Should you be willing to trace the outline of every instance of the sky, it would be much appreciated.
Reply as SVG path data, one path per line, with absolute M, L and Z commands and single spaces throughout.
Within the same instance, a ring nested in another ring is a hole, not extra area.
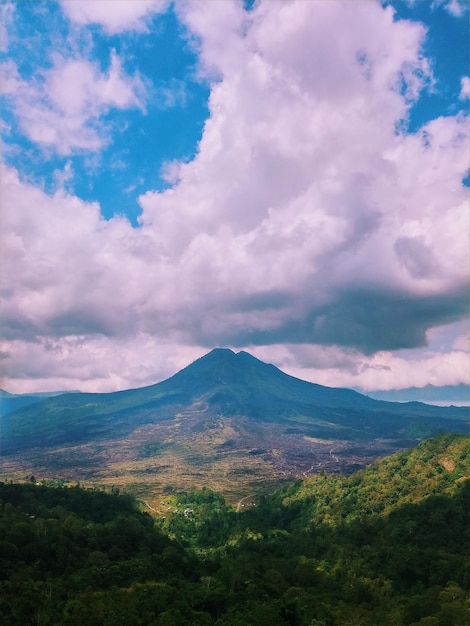
M 1 387 L 12 393 L 60 390 L 107 391 L 144 386 L 163 380 L 217 346 L 245 350 L 295 376 L 328 386 L 353 387 L 364 391 L 469 383 L 469 123 L 468 3 L 462 0 L 329 0 L 211 1 L 118 0 L 8 1 L 1 2 L 2 136 L 1 175 Z

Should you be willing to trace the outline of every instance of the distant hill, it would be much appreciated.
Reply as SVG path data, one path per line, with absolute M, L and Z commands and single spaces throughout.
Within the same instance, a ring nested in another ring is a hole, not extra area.
M 348 473 L 396 450 L 412 446 L 421 439 L 445 432 L 467 432 L 468 411 L 461 408 L 440 408 L 418 403 L 394 403 L 378 401 L 351 390 L 320 386 L 292 377 L 244 352 L 235 353 L 227 349 L 216 349 L 161 383 L 143 388 L 105 394 L 74 393 L 48 398 L 5 415 L 2 420 L 1 460 L 0 471 L 25 471 L 50 473 L 77 478 L 98 479 L 115 484 L 139 484 L 144 491 L 158 488 L 179 489 L 187 485 L 207 485 L 235 495 L 264 488 L 277 482 L 311 474 L 323 469 Z
M 375 399 L 380 400 L 396 402 L 403 402 L 416 401 L 443 406 L 460 405 L 470 405 L 470 385 L 460 384 L 458 385 L 438 386 L 428 385 L 420 388 L 414 387 L 392 390 L 367 392 L 368 396 Z
M 31 394 L 12 394 L 4 390 L 0 389 L 0 417 L 24 407 L 33 404 L 43 401 L 45 399 L 72 392 L 68 391 L 46 392 L 42 392 Z
M 4 417 L 9 413 L 40 401 L 41 399 L 36 396 L 30 395 L 18 395 L 10 394 L 4 390 L 0 390 L 0 416 Z

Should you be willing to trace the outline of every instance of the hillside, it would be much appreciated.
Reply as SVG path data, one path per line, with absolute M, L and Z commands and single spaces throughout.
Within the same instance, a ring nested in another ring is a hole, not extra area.
M 125 486 L 135 485 L 135 494 L 157 500 L 162 492 L 205 486 L 221 491 L 234 502 L 244 496 L 272 489 L 280 482 L 317 473 L 321 470 L 349 473 L 397 450 L 410 447 L 423 438 L 443 432 L 467 432 L 468 411 L 464 408 L 440 408 L 417 403 L 393 403 L 374 400 L 351 390 L 324 387 L 294 378 L 244 352 L 236 354 L 230 350 L 216 349 L 166 380 L 150 387 L 107 394 L 68 394 L 46 399 L 2 417 L 2 426 L 0 474 L 52 476 L 92 481 L 96 484 Z
M 132 497 L 85 489 L 0 483 L 0 626 L 39 624 L 46 626 L 119 626 L 125 624 L 167 626 L 378 626 L 466 626 L 469 618 L 469 582 L 470 470 L 469 437 L 445 435 L 421 443 L 417 448 L 383 460 L 350 477 L 318 476 L 261 498 L 238 513 L 220 495 L 204 488 L 168 497 L 166 517 L 155 520 L 140 511 Z M 398 478 L 390 490 L 376 488 Z

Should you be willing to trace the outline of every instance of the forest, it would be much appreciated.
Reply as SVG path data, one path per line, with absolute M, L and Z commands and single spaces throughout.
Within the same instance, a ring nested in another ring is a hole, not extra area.
M 470 471 L 469 438 L 456 433 L 425 440 L 414 449 L 392 455 L 348 477 L 322 473 L 247 502 L 238 511 L 219 494 L 206 488 L 171 494 L 162 501 L 163 515 L 153 516 L 143 510 L 145 505 L 128 494 L 35 480 L 0 483 L 0 626 L 88 626 L 210 626 L 314 626 L 464 626 L 469 623 L 470 553 Z

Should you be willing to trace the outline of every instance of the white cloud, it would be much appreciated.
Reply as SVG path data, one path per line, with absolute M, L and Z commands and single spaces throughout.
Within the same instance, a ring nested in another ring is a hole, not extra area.
M 98 150 L 108 141 L 106 129 L 100 118 L 106 112 L 113 108 L 126 109 L 133 107 L 143 107 L 145 100 L 145 87 L 139 76 L 128 76 L 123 73 L 119 57 L 113 52 L 109 69 L 106 73 L 102 73 L 96 65 L 84 59 L 73 59 L 56 56 L 53 68 L 36 77 L 30 81 L 26 81 L 21 78 L 13 61 L 7 61 L 4 66 L 5 82 L 5 92 L 9 98 L 16 116 L 29 139 L 41 145 L 54 148 L 61 154 L 67 155 L 76 150 Z
M 9 45 L 9 30 L 14 19 L 15 6 L 13 2 L 7 0 L 0 5 L 0 50 L 5 53 L 8 49 Z
M 468 351 L 462 346 L 457 345 L 451 350 L 441 351 L 431 344 L 429 347 L 418 350 L 392 353 L 387 351 L 381 351 L 371 356 L 366 356 L 354 350 L 347 350 L 334 346 L 284 345 L 259 347 L 255 346 L 250 348 L 253 354 L 265 361 L 277 364 L 285 372 L 302 379 L 327 386 L 358 388 L 365 392 L 377 390 L 401 389 L 411 387 L 421 387 L 431 384 L 436 386 L 461 384 L 469 382 L 469 368 Z M 456 340 L 456 344 L 460 343 L 461 335 Z
M 429 354 L 425 356 L 416 354 L 414 357 L 400 358 L 399 353 L 395 355 L 388 352 L 380 352 L 370 358 L 359 357 L 357 363 L 359 370 L 357 374 L 352 375 L 345 370 L 324 369 L 320 372 L 316 371 L 311 377 L 319 384 L 331 385 L 331 381 L 335 380 L 335 386 L 358 387 L 365 391 L 397 389 L 412 387 L 425 387 L 428 383 L 436 386 L 447 385 L 454 385 L 462 383 L 468 383 L 468 353 L 459 351 L 455 352 Z M 310 378 L 304 370 L 297 369 L 297 373 L 303 378 Z
M 443 6 L 447 12 L 456 17 L 460 17 L 464 15 L 468 10 L 468 2 L 465 0 L 433 0 L 432 7 Z
M 46 339 L 33 342 L 14 340 L 9 345 L 10 354 L 8 370 L 13 376 L 4 375 L 1 387 L 19 393 L 29 393 L 41 391 L 76 390 L 87 392 L 106 392 L 149 385 L 169 377 L 205 353 L 204 349 L 192 346 L 167 343 L 147 334 L 138 333 L 130 338 L 122 338 L 116 351 L 116 339 L 102 336 L 76 336 L 64 337 L 59 340 Z
M 61 0 L 62 9 L 69 19 L 81 25 L 94 24 L 99 24 L 110 34 L 115 34 L 130 30 L 142 31 L 146 29 L 146 21 L 152 14 L 164 12 L 170 3 L 166 0 L 120 0 L 116 3 L 116 0 Z
M 180 3 L 178 13 L 198 42 L 204 71 L 214 77 L 207 120 L 196 157 L 191 162 L 168 164 L 167 177 L 175 186 L 161 193 L 149 191 L 140 198 L 143 211 L 140 228 L 134 230 L 124 219 L 102 220 L 97 204 L 88 204 L 60 190 L 53 197 L 21 181 L 11 169 L 2 178 L 5 210 L 5 331 L 9 341 L 7 365 L 11 383 L 25 386 L 28 375 L 45 384 L 41 369 L 15 355 L 31 353 L 57 386 L 107 388 L 144 384 L 170 374 L 163 362 L 175 351 L 175 369 L 217 344 L 248 348 L 260 356 L 303 375 L 313 367 L 317 383 L 395 386 L 452 380 L 462 383 L 464 353 L 456 345 L 444 353 L 424 347 L 431 328 L 452 324 L 467 313 L 468 245 L 467 191 L 460 182 L 468 167 L 468 120 L 460 116 L 437 118 L 412 135 L 396 133 L 397 124 L 406 117 L 410 103 L 431 80 L 428 64 L 420 51 L 426 33 L 421 25 L 394 20 L 392 10 L 373 3 L 328 2 L 262 3 L 247 15 L 239 3 Z M 66 152 L 101 138 L 77 133 L 105 107 L 140 106 L 137 83 L 123 76 L 117 57 L 107 77 L 89 64 L 60 61 L 45 79 L 51 95 L 40 92 L 52 143 Z M 38 105 L 28 98 L 24 122 L 37 133 Z M 29 87 L 18 81 L 10 66 L 10 79 L 14 95 Z M 395 350 L 419 348 L 416 359 Z M 315 355 L 316 367 L 295 366 Z M 55 130 L 79 120 L 71 130 Z M 68 84 L 76 97 L 58 87 Z
M 460 92 L 459 99 L 463 100 L 468 99 L 470 98 L 470 77 L 461 77 L 461 90 Z

